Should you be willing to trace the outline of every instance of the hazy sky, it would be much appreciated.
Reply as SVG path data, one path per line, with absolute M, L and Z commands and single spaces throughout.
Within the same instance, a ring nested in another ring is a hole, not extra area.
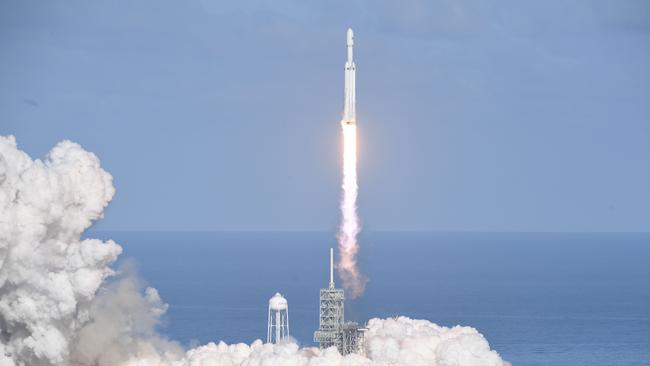
M 4 1 L 0 1 L 0 134 L 15 134 L 21 148 L 39 158 L 61 139 L 71 139 L 97 154 L 114 179 L 117 193 L 99 229 L 335 230 L 339 220 L 340 172 L 340 117 L 342 110 L 346 27 L 355 28 L 360 146 L 360 216 L 367 230 L 650 231 L 650 1 L 320 1 L 183 1 Z

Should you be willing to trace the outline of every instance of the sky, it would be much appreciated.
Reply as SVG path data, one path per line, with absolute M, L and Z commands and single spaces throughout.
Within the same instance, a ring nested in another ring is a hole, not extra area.
M 359 140 L 359 212 L 365 230 L 484 231 L 650 231 L 650 1 L 417 1 L 153 1 L 34 1 L 0 0 L 0 135 L 15 134 L 20 148 L 40 159 L 58 142 L 69 138 L 96 154 L 113 177 L 117 192 L 97 230 L 336 230 L 339 220 L 341 140 L 339 121 L 342 111 L 346 28 L 354 28 Z

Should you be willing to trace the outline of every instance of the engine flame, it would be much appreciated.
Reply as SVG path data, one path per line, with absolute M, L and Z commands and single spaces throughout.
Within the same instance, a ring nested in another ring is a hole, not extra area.
M 349 291 L 353 298 L 357 298 L 363 294 L 367 280 L 360 273 L 357 266 L 357 254 L 359 250 L 359 246 L 357 240 L 357 236 L 361 229 L 357 212 L 357 197 L 358 193 L 357 174 L 357 132 L 356 123 L 342 123 L 343 143 L 343 172 L 342 195 L 341 207 L 342 219 L 338 236 L 340 256 L 338 267 L 338 271 L 343 283 L 345 289 Z

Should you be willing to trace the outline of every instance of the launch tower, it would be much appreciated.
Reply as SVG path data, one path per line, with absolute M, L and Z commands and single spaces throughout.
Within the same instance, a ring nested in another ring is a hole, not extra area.
M 333 249 L 330 247 L 330 280 L 328 288 L 320 289 L 320 301 L 319 305 L 320 311 L 319 324 L 319 328 L 314 334 L 314 341 L 319 342 L 319 347 L 323 349 L 331 347 L 336 347 L 342 355 L 353 353 L 360 353 L 365 329 L 354 322 L 344 322 L 344 302 L 345 298 L 344 291 L 335 287 L 333 276 Z

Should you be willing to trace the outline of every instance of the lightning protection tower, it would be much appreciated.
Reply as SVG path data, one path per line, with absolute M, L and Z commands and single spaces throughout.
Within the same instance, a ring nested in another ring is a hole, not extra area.
M 344 302 L 345 300 L 344 291 L 335 287 L 333 276 L 333 249 L 330 247 L 330 280 L 328 288 L 320 290 L 320 309 L 319 328 L 314 334 L 314 341 L 319 342 L 319 348 L 324 349 L 331 347 L 336 347 L 343 356 L 352 353 L 363 353 L 362 345 L 364 337 L 364 333 L 367 329 L 354 322 L 345 322 L 344 317 Z
M 333 249 L 330 247 L 330 276 L 329 287 L 320 290 L 319 323 L 319 328 L 314 334 L 314 341 L 319 342 L 321 350 L 333 346 L 340 350 L 341 348 L 341 339 L 339 336 L 339 331 L 344 322 L 344 302 L 345 298 L 343 290 L 335 288 L 333 273 Z
M 289 336 L 289 326 L 288 305 L 288 301 L 280 293 L 276 293 L 269 301 L 267 336 L 267 343 L 278 343 Z

